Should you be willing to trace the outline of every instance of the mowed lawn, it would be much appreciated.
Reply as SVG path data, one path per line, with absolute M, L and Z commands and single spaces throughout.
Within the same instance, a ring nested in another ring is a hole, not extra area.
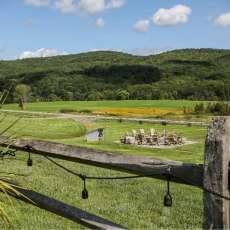
M 6 158 L 0 162 L 1 166 L 1 174 L 4 175 L 2 172 L 26 174 L 23 176 L 11 176 L 22 186 L 39 192 L 76 206 L 90 212 L 109 219 L 115 222 L 123 225 L 131 229 L 157 229 L 162 228 L 173 229 L 202 228 L 202 191 L 193 187 L 172 183 L 171 188 L 173 196 L 173 208 L 165 208 L 162 201 L 166 191 L 166 182 L 148 178 L 120 181 L 88 181 L 87 186 L 91 197 L 87 200 L 81 200 L 82 181 L 60 169 L 53 165 L 41 156 L 33 155 L 34 166 L 31 168 L 26 167 L 27 154 L 22 152 L 18 152 L 15 158 Z M 165 127 L 160 125 L 142 124 L 131 122 L 105 121 L 87 122 L 82 123 L 71 120 L 67 120 L 52 118 L 23 117 L 12 129 L 8 130 L 9 135 L 39 139 L 43 139 L 75 145 L 116 152 L 121 152 L 125 154 L 140 155 L 157 158 L 179 160 L 185 162 L 203 163 L 204 142 L 207 130 L 205 127 L 170 125 Z M 8 228 L 17 229 L 80 229 L 82 227 L 72 222 L 34 207 L 12 199 L 9 202 L 3 194 L 0 195 L 1 202 L 6 201 L 5 207 L 12 222 L 12 226 Z M 138 147 L 126 146 L 115 143 L 126 131 L 130 131 L 144 127 L 146 131 L 151 128 L 154 128 L 160 132 L 165 128 L 170 132 L 175 131 L 180 133 L 188 139 L 197 142 L 196 144 L 179 147 L 175 149 L 165 150 L 147 149 Z M 79 164 L 57 160 L 58 162 L 71 169 L 82 174 L 98 176 L 110 176 L 125 175 L 127 174 L 117 172 Z M 100 143 L 86 143 L 84 136 L 85 131 L 98 127 L 105 127 L 105 141 Z M 17 117 L 8 115 L 1 124 L 1 131 Z M 2 224 L 1 228 L 7 228 Z

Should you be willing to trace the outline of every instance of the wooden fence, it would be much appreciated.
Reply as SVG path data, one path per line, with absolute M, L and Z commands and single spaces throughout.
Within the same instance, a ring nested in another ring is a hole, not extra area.
M 230 117 L 218 117 L 213 120 L 209 127 L 205 145 L 205 158 L 204 165 L 188 164 L 176 161 L 156 160 L 147 157 L 131 156 L 115 153 L 101 151 L 45 141 L 19 139 L 12 143 L 6 138 L 0 138 L 1 147 L 10 145 L 12 149 L 14 149 L 28 152 L 28 146 L 31 153 L 42 155 L 48 157 L 57 158 L 89 165 L 126 172 L 132 174 L 146 176 L 166 180 L 165 174 L 169 167 L 172 174 L 171 180 L 177 183 L 186 184 L 203 189 L 204 216 L 203 229 L 230 229 L 230 172 Z M 104 229 L 120 229 L 125 228 L 104 219 L 85 212 L 77 208 L 72 207 L 38 193 L 24 189 L 18 190 L 30 199 L 30 203 L 64 217 L 91 228 Z

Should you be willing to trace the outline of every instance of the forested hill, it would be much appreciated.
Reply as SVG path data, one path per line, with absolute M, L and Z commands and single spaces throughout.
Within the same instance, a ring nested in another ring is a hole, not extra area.
M 107 51 L 92 52 L 74 55 L 58 56 L 57 57 L 28 59 L 11 61 L 0 61 L 0 92 L 9 86 L 13 81 L 14 86 L 23 83 L 31 86 L 32 90 L 31 100 L 89 100 L 112 99 L 180 99 L 218 100 L 220 99 L 229 100 L 230 96 L 230 50 L 202 49 L 185 49 L 166 52 L 161 54 L 144 57 L 117 52 Z M 13 89 L 8 100 L 13 100 Z

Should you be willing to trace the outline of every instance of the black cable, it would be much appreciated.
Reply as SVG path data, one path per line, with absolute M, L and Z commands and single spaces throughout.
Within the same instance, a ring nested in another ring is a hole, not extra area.
M 212 191 L 202 186 L 203 187 L 197 187 L 199 188 L 206 192 L 216 196 L 224 199 L 230 201 L 230 197 L 225 196 L 218 193 L 214 191 Z M 191 181 L 185 180 L 186 179 L 173 175 L 175 174 L 171 174 L 172 177 L 177 178 L 182 180 L 187 184 L 189 184 L 193 186 L 197 186 Z
M 230 197 L 227 197 L 223 195 L 217 193 L 208 189 L 204 188 L 201 189 L 206 192 L 221 198 L 226 200 L 230 201 Z
M 168 192 L 169 190 L 169 180 L 174 177 L 184 181 L 187 184 L 193 185 L 193 186 L 197 187 L 193 182 L 186 180 L 185 179 L 175 175 L 168 169 L 165 173 L 161 174 L 157 174 L 139 175 L 134 176 L 116 177 L 96 177 L 83 175 L 75 172 L 63 166 L 47 156 L 44 156 L 44 157 L 57 166 L 61 168 L 69 173 L 79 177 L 80 178 L 84 181 L 87 179 L 96 180 L 115 180 L 132 179 L 139 178 L 152 177 L 155 175 L 162 176 L 166 176 L 168 181 L 167 186 Z M 198 187 L 201 189 L 204 191 L 221 198 L 226 200 L 230 201 L 230 197 L 227 197 L 220 194 L 214 191 L 212 191 L 202 186 L 203 187 Z
M 78 173 L 75 172 L 69 169 L 58 163 L 52 159 L 47 156 L 44 156 L 44 157 L 57 166 L 61 168 L 67 172 L 73 175 L 77 176 L 82 179 L 99 180 L 116 180 L 129 179 L 142 178 L 147 177 L 151 177 L 157 174 L 141 175 L 130 176 L 118 177 L 98 177 L 88 176 Z
M 57 166 L 61 168 L 67 172 L 73 175 L 77 176 L 81 178 L 83 178 L 83 175 L 81 174 L 76 173 L 69 169 L 63 166 L 52 159 L 46 156 L 44 156 L 44 157 Z
M 14 150 L 7 150 L 6 152 L 2 151 L 0 151 L 0 158 L 2 158 L 2 159 L 6 156 L 10 156 L 15 157 L 16 156 L 16 152 L 18 151 Z
M 171 177 L 168 177 L 167 182 L 167 194 L 171 193 L 170 192 L 170 179 L 169 178 Z

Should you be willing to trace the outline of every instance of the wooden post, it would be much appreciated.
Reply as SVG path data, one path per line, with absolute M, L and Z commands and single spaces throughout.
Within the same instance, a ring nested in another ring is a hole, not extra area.
M 229 173 L 230 151 L 230 117 L 216 117 L 213 121 L 209 128 L 205 146 L 205 152 L 204 175 L 204 188 L 208 190 L 219 194 L 223 196 L 230 197 L 229 188 Z M 204 216 L 203 229 L 230 229 L 230 201 L 209 193 L 210 192 L 204 192 Z

